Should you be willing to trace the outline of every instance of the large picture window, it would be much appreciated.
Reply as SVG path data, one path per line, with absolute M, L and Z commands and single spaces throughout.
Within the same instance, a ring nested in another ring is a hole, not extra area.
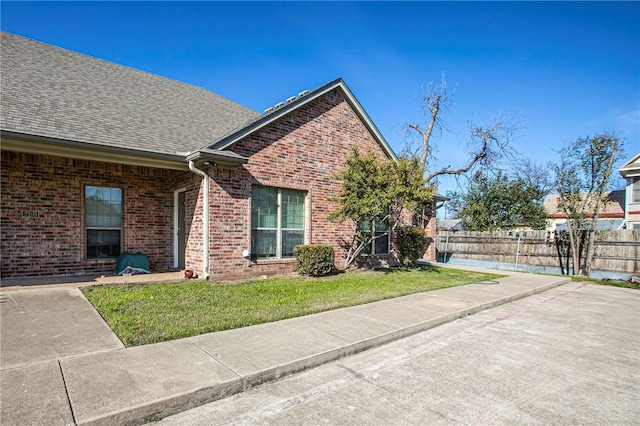
M 85 218 L 86 240 L 86 259 L 111 258 L 118 257 L 121 252 L 122 242 L 123 211 L 122 204 L 122 189 L 116 188 L 89 186 L 85 186 Z
M 263 186 L 252 186 L 252 205 L 251 226 L 252 232 L 251 251 L 253 258 L 273 258 L 277 259 L 293 257 L 293 250 L 296 245 L 304 244 L 305 193 L 301 191 L 274 188 Z
M 373 254 L 377 255 L 389 253 L 389 226 L 387 221 L 377 217 L 374 221 L 374 238 L 369 245 L 366 246 L 362 253 L 365 254 Z M 370 221 L 366 220 L 360 225 L 360 230 L 364 237 L 369 237 L 371 233 Z

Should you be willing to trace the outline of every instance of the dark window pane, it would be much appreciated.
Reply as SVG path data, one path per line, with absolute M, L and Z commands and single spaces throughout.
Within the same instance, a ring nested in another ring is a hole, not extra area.
M 293 257 L 293 250 L 295 246 L 304 244 L 304 231 L 282 231 L 282 257 Z
M 389 238 L 387 232 L 377 232 L 376 234 L 377 238 L 374 240 L 374 244 L 375 254 L 388 254 Z
M 367 244 L 366 245 L 361 253 L 361 254 L 366 255 L 368 255 L 372 253 L 371 251 L 372 243 L 370 242 Z
M 277 189 L 261 186 L 252 186 L 252 229 L 261 228 L 277 228 Z
M 254 257 L 263 258 L 271 258 L 276 256 L 276 231 L 268 230 L 252 230 L 252 248 L 251 252 Z
M 304 193 L 300 191 L 288 190 L 282 190 L 281 196 L 282 204 L 282 228 L 297 229 L 304 229 Z
M 118 257 L 121 251 L 121 230 L 91 230 L 91 229 L 87 231 L 87 258 L 103 258 Z
M 388 219 L 383 220 L 380 218 L 376 218 L 374 225 L 375 227 L 375 231 L 378 232 L 384 232 L 388 231 L 389 226 L 387 220 Z

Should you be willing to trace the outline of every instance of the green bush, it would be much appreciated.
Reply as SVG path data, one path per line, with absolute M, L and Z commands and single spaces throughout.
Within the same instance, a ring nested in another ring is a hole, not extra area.
M 411 266 L 415 265 L 416 261 L 422 257 L 425 251 L 426 245 L 428 240 L 423 229 L 419 227 L 407 227 L 399 229 L 398 233 L 399 253 L 400 263 L 404 266 Z
M 293 253 L 298 261 L 297 270 L 302 274 L 309 275 L 315 277 L 328 275 L 334 271 L 334 250 L 332 246 L 315 244 L 316 245 L 299 245 L 294 248 Z

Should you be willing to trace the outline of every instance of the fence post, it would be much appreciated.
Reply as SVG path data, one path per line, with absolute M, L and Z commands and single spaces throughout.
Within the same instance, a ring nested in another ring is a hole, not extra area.
M 447 261 L 447 255 L 448 245 L 449 237 L 449 233 L 447 233 L 445 244 L 445 248 L 444 253 L 443 263 L 446 263 Z
M 519 232 L 515 235 L 517 235 L 517 243 L 515 259 L 514 271 L 517 271 L 519 254 L 520 245 L 521 233 Z

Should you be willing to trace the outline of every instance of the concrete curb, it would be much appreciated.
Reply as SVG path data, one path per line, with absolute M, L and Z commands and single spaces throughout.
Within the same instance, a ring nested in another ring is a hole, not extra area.
M 572 280 L 568 278 L 557 278 L 552 282 L 518 292 L 509 296 L 482 303 L 432 319 L 333 349 L 282 364 L 249 374 L 241 375 L 227 367 L 238 378 L 224 382 L 141 404 L 85 420 L 75 424 L 82 425 L 109 425 L 113 424 L 130 425 L 137 425 L 155 421 L 162 418 L 242 392 L 264 383 L 271 382 L 296 373 L 319 366 L 362 351 L 368 350 L 473 314 L 555 288 Z M 220 362 L 214 356 L 210 356 Z
M 212 386 L 184 393 L 138 405 L 84 421 L 76 424 L 77 425 L 97 426 L 104 425 L 140 425 L 156 421 L 162 418 L 175 414 L 239 393 L 243 391 L 242 380 L 243 379 L 239 378 L 234 380 L 222 383 L 218 383 Z

